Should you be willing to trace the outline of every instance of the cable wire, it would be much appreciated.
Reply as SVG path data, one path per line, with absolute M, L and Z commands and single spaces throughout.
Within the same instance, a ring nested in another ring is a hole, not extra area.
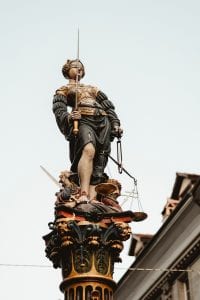
M 130 268 L 121 267 L 117 267 L 114 269 L 118 270 L 122 269 L 120 270 L 141 271 L 151 271 L 168 272 L 195 272 L 200 275 L 200 270 L 190 269 L 182 269 L 164 268 L 134 268 L 130 267 Z M 22 267 L 39 268 L 51 268 L 53 267 L 49 265 L 45 265 L 27 264 L 6 264 L 0 263 L 0 267 Z

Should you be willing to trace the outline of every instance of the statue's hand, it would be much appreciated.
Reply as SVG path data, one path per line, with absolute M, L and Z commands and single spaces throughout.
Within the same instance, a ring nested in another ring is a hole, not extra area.
M 74 112 L 73 110 L 70 114 L 70 119 L 75 120 L 80 120 L 81 119 L 81 115 L 79 111 L 74 110 Z
M 116 125 L 115 125 L 112 130 L 112 136 L 114 137 L 121 138 L 123 134 L 123 130 L 120 126 Z

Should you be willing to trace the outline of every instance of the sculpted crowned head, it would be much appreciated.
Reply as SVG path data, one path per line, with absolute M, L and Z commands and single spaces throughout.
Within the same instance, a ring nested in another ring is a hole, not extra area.
M 67 61 L 62 68 L 62 72 L 64 77 L 67 79 L 72 79 L 76 80 L 77 72 L 79 75 L 79 80 L 84 77 L 85 73 L 85 69 L 84 66 L 80 60 L 67 60 Z

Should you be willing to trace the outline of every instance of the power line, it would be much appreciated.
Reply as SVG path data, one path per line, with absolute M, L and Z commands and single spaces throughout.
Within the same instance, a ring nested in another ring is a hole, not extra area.
M 167 269 L 163 268 L 129 268 L 126 270 L 135 271 L 152 271 L 167 272 L 194 272 L 198 273 L 200 276 L 200 270 L 188 269 L 174 269 L 168 268 L 170 269 L 165 268 Z M 121 267 L 117 268 L 118 269 L 125 269 L 123 268 L 119 268 Z
M 190 269 L 182 269 L 164 268 L 129 268 L 121 267 L 117 267 L 114 269 L 118 270 L 122 269 L 120 270 L 141 271 L 151 271 L 168 272 L 195 272 L 200 275 L 200 270 Z M 27 264 L 4 264 L 0 263 L 0 267 L 21 267 L 38 268 L 51 268 L 53 267 L 49 265 L 45 265 Z
M 28 264 L 6 264 L 0 263 L 0 267 L 24 267 L 39 268 L 52 268 L 52 266 L 48 265 L 44 265 Z

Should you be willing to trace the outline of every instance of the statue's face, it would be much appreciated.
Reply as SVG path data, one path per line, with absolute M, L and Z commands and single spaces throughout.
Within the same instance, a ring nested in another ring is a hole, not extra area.
M 72 79 L 76 80 L 77 74 L 80 80 L 81 77 L 82 79 L 83 73 L 83 71 L 78 69 L 79 68 L 70 68 L 69 73 L 68 71 L 68 76 L 71 80 Z
M 70 79 L 72 79 L 76 80 L 77 74 L 78 74 L 79 79 L 83 77 L 83 70 L 82 65 L 81 63 L 73 62 L 72 64 L 71 62 L 70 68 L 68 72 L 68 75 Z
M 120 194 L 120 192 L 118 186 L 116 186 L 116 190 L 111 194 L 114 198 L 115 200 Z
M 67 220 L 64 218 L 62 218 L 56 221 L 56 227 L 58 231 L 58 232 L 62 232 L 67 231 L 68 227 L 67 229 Z

